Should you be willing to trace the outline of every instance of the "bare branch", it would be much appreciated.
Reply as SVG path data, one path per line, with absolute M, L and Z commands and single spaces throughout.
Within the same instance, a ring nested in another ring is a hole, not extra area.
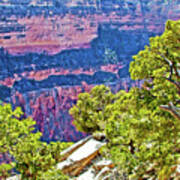
M 177 78 L 180 79 L 180 70 L 177 66 L 177 69 L 174 65 L 173 67 L 174 71 Z
M 165 79 L 167 80 L 176 86 L 179 91 L 179 95 L 180 93 L 180 83 L 173 80 L 172 79 L 173 71 L 174 69 L 177 78 L 179 78 L 179 70 L 177 69 L 176 68 L 172 62 L 170 61 L 172 60 L 170 60 L 165 56 L 161 53 L 157 53 L 169 64 L 170 68 L 170 74 L 168 78 Z
M 168 105 L 161 105 L 160 107 L 161 109 L 171 113 L 173 116 L 179 120 L 180 120 L 180 108 L 179 108 L 175 106 L 174 105 L 171 101 Z
M 179 92 L 180 95 L 180 82 L 175 81 L 169 78 L 164 78 L 173 84 L 174 85 L 175 85 Z
M 168 79 L 171 79 L 172 78 L 173 70 L 173 62 L 172 64 L 171 60 L 169 60 L 166 56 L 161 53 L 157 53 L 167 62 L 165 63 L 168 63 L 170 67 L 170 74 Z
M 172 60 L 169 60 L 166 56 L 161 53 L 157 53 L 169 64 L 170 67 L 174 65 L 173 64 L 171 61 Z

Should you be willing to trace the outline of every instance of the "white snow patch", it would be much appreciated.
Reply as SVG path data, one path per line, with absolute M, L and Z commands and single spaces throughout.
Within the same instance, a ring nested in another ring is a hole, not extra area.
M 79 161 L 88 157 L 100 149 L 102 146 L 106 144 L 107 143 L 103 143 L 98 141 L 94 139 L 91 139 L 89 140 L 82 146 L 70 155 L 68 158 L 69 159 L 73 161 Z
M 15 175 L 15 176 L 10 177 L 5 180 L 20 180 L 20 176 L 19 175 Z
M 180 173 L 180 165 L 178 165 L 176 170 L 177 170 L 178 173 Z
M 57 164 L 57 169 L 63 169 L 63 168 L 71 165 L 72 164 L 74 163 L 68 159 L 69 160 L 66 160 Z
M 79 141 L 68 148 L 61 152 L 61 155 L 63 155 L 69 152 L 73 149 L 74 149 L 78 146 L 82 144 L 86 141 L 90 139 L 91 138 L 93 137 L 91 136 L 89 136 Z
M 97 166 L 107 166 L 112 164 L 112 161 L 110 160 L 102 160 L 98 162 L 94 165 Z
M 94 180 L 95 178 L 95 174 L 93 169 L 91 167 L 90 169 L 78 177 L 77 180 Z
M 95 180 L 99 180 L 102 175 L 110 170 L 108 167 L 104 167 L 97 175 L 95 179 Z

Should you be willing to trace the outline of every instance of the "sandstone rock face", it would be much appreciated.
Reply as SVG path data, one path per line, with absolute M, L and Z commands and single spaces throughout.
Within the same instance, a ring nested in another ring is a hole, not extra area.
M 180 4 L 179 0 L 168 1 L 154 0 L 70 0 L 2 0 L 0 3 L 0 75 L 0 99 L 12 103 L 14 107 L 20 105 L 27 116 L 32 116 L 37 122 L 37 126 L 43 133 L 43 141 L 58 140 L 75 141 L 81 139 L 86 134 L 78 133 L 72 123 L 72 119 L 68 114 L 68 110 L 77 101 L 77 95 L 81 92 L 88 91 L 95 85 L 104 83 L 111 86 L 114 92 L 120 89 L 128 89 L 132 86 L 140 86 L 140 82 L 134 82 L 129 78 L 128 68 L 133 55 L 143 48 L 148 42 L 148 37 L 159 35 L 163 32 L 165 23 L 167 19 L 171 19 L 175 20 L 180 19 Z M 117 54 L 117 61 L 116 63 L 111 60 L 105 62 L 105 53 L 108 48 Z

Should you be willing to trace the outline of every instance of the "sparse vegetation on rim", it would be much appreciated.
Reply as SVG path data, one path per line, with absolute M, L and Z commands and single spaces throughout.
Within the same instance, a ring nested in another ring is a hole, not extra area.
M 180 21 L 167 21 L 164 33 L 160 36 L 150 38 L 150 45 L 133 57 L 134 59 L 130 66 L 130 70 L 131 78 L 135 80 L 146 80 L 141 88 L 132 88 L 128 93 L 123 90 L 113 95 L 109 88 L 102 85 L 93 88 L 90 93 L 84 93 L 80 94 L 76 105 L 70 110 L 70 114 L 74 117 L 74 123 L 79 130 L 87 132 L 95 133 L 100 131 L 105 133 L 108 140 L 108 144 L 102 151 L 103 154 L 114 161 L 119 168 L 119 171 L 126 174 L 130 179 L 148 179 L 150 178 L 162 180 L 174 178 L 178 179 L 179 175 L 176 171 L 177 167 L 180 162 L 180 81 Z

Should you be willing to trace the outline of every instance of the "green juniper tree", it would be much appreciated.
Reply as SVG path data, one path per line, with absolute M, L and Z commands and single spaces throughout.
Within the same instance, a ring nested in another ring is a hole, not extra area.
M 47 143 L 40 141 L 41 133 L 39 132 L 33 132 L 34 130 L 35 121 L 30 118 L 19 120 L 19 119 L 23 114 L 19 107 L 13 111 L 10 104 L 0 105 L 0 153 L 8 153 L 15 160 L 11 163 L 4 163 L 0 165 L 0 175 L 1 179 L 4 179 L 10 175 L 9 173 L 12 168 L 15 168 L 20 174 L 21 179 L 26 180 L 44 180 L 43 176 L 47 176 L 46 180 L 61 179 L 69 179 L 63 175 L 61 171 L 56 169 L 55 166 L 60 159 L 60 151 L 67 147 L 72 143 L 61 143 L 59 142 L 47 144 Z
M 104 131 L 109 142 L 102 152 L 107 156 L 112 158 L 112 159 L 119 169 L 119 172 L 125 173 L 129 179 L 157 179 L 161 180 L 178 179 L 178 175 L 176 171 L 177 165 L 180 164 L 180 80 L 180 21 L 167 21 L 164 33 L 160 36 L 150 38 L 150 45 L 133 57 L 134 61 L 130 65 L 130 74 L 132 79 L 145 81 L 141 88 L 136 87 L 127 92 L 122 90 L 115 95 L 105 86 L 96 87 L 91 90 L 95 93 L 92 97 L 92 92 L 80 94 L 76 105 L 69 111 L 74 118 L 74 124 L 81 130 L 88 132 Z M 100 88 L 100 96 L 98 93 Z
M 77 104 L 71 108 L 69 112 L 73 116 L 74 120 L 73 122 L 75 126 L 76 126 L 78 130 L 89 133 L 92 133 L 96 131 L 102 131 L 105 129 L 105 125 L 108 117 L 106 114 L 105 109 L 108 104 L 113 104 L 111 103 L 115 100 L 115 96 L 114 96 L 109 88 L 103 85 L 101 85 L 95 87 L 91 89 L 90 93 L 83 93 L 79 94 Z

